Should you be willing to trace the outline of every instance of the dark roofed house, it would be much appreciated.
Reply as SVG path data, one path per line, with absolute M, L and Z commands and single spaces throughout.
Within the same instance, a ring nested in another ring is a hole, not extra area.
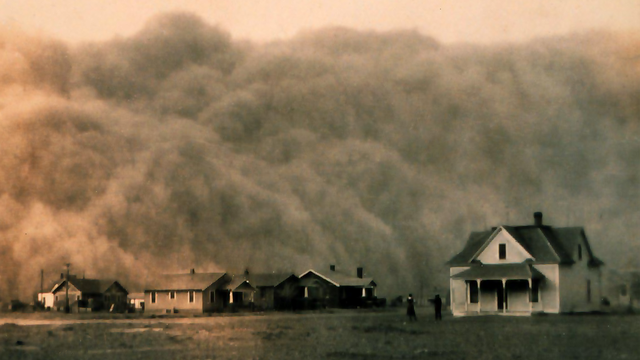
M 289 310 L 293 308 L 293 302 L 296 297 L 302 297 L 301 289 L 298 284 L 299 280 L 297 276 L 292 273 L 245 273 L 247 278 L 252 286 L 256 288 L 256 292 L 254 296 L 254 302 L 257 309 L 266 310 Z
M 253 306 L 254 294 L 256 290 L 249 282 L 244 275 L 233 275 L 228 283 L 224 284 L 224 289 L 228 291 L 229 304 L 232 308 L 234 310 L 242 308 L 248 308 Z
M 100 291 L 102 295 L 102 308 L 114 312 L 126 312 L 128 309 L 128 292 L 123 285 L 119 282 L 115 280 L 100 280 Z
M 68 280 L 69 286 L 68 292 L 69 296 L 69 304 L 71 312 L 76 312 L 106 310 L 122 312 L 126 311 L 128 291 L 117 280 L 97 279 L 89 279 L 81 278 L 71 275 Z M 51 292 L 54 298 L 54 309 L 63 311 L 66 305 L 67 281 L 63 280 L 55 284 Z
M 479 314 L 530 314 L 536 312 L 556 313 L 599 310 L 601 293 L 600 277 L 600 268 L 603 263 L 593 254 L 583 227 L 556 228 L 542 224 L 542 213 L 534 213 L 535 225 L 519 226 L 501 226 L 488 231 L 471 233 L 465 247 L 449 261 L 450 271 L 451 305 L 453 314 L 457 316 Z
M 376 297 L 376 289 L 377 285 L 373 278 L 364 276 L 363 268 L 357 268 L 356 276 L 343 273 L 335 270 L 335 266 L 331 265 L 328 273 L 322 274 L 314 270 L 309 270 L 299 276 L 299 285 L 302 289 L 302 295 L 304 300 L 304 304 L 308 307 L 334 307 L 347 308 L 367 306 L 375 301 Z

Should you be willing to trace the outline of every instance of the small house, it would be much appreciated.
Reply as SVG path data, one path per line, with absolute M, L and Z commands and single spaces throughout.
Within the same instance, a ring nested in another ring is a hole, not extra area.
M 228 292 L 227 298 L 229 307 L 233 309 L 250 308 L 254 307 L 254 294 L 256 290 L 249 282 L 244 275 L 233 275 L 229 281 L 229 282 L 224 285 L 224 289 Z
M 144 312 L 145 307 L 145 303 L 144 298 L 145 300 L 145 296 L 144 292 L 138 292 L 134 293 L 130 293 L 127 298 L 128 298 L 128 303 L 129 311 L 132 312 Z
M 377 285 L 372 277 L 364 277 L 364 272 L 362 267 L 357 267 L 355 275 L 350 275 L 336 270 L 334 265 L 331 265 L 328 272 L 323 274 L 314 270 L 309 270 L 299 276 L 299 285 L 302 289 L 302 305 L 306 308 L 328 307 L 337 308 L 350 308 L 371 306 L 377 297 L 376 292 Z
M 246 275 L 249 282 L 256 290 L 254 297 L 254 302 L 257 309 L 264 310 L 292 310 L 294 299 L 303 295 L 299 286 L 299 279 L 294 273 L 261 273 L 255 274 L 251 273 Z
M 241 291 L 247 287 L 240 282 L 235 289 L 229 287 L 233 277 L 225 273 L 196 273 L 193 268 L 190 273 L 163 275 L 156 277 L 145 286 L 144 293 L 145 313 L 163 313 L 182 312 L 197 313 L 223 311 L 234 301 L 233 290 Z
M 70 275 L 68 281 L 68 287 L 66 278 L 55 286 L 51 292 L 54 298 L 54 308 L 59 311 L 63 311 L 67 305 L 67 293 L 69 297 L 68 304 L 71 312 L 84 312 L 101 310 L 120 311 L 125 311 L 127 306 L 127 291 L 117 280 L 91 279 L 80 278 Z

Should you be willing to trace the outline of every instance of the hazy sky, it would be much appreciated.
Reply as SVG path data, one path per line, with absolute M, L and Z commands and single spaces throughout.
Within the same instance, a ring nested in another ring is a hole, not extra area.
M 361 29 L 386 30 L 396 28 L 412 28 L 445 42 L 461 41 L 482 42 L 525 40 L 531 37 L 565 33 L 593 28 L 622 29 L 640 29 L 640 0 L 597 0 L 533 1 L 491 0 L 487 1 L 467 0 L 394 0 L 390 1 L 360 0 L 180 0 L 9 0 L 0 0 L 0 22 L 16 24 L 30 30 L 39 30 L 69 41 L 98 40 L 110 39 L 115 35 L 130 35 L 139 29 L 149 17 L 159 12 L 182 10 L 194 12 L 210 23 L 219 24 L 236 38 L 247 38 L 255 40 L 266 40 L 289 37 L 301 30 L 335 25 Z
M 614 268 L 637 268 L 640 226 L 640 57 L 640 1 L 602 1 L 528 2 L 524 8 L 513 1 L 465 1 L 430 3 L 423 1 L 182 1 L 0 0 L 0 41 L 0 205 L 0 294 L 25 297 L 39 284 L 40 268 L 55 275 L 65 262 L 91 276 L 106 276 L 142 283 L 146 274 L 194 269 L 224 271 L 304 271 L 309 268 L 326 269 L 332 263 L 348 271 L 362 265 L 390 295 L 413 292 L 449 282 L 444 262 L 462 248 L 470 232 L 501 225 L 531 224 L 533 211 L 543 211 L 546 225 L 584 226 L 597 255 Z M 238 39 L 266 40 L 292 37 L 297 31 L 329 26 L 381 30 L 377 33 L 340 29 L 316 30 L 289 40 L 250 46 Z M 481 43 L 525 40 L 544 35 L 565 35 L 508 45 Z M 55 36 L 63 41 L 26 34 L 10 24 Z M 119 34 L 123 38 L 72 48 L 67 42 L 107 40 Z M 451 41 L 481 42 L 477 45 L 451 45 Z M 586 34 L 563 34 L 601 28 Z M 387 32 L 399 28 L 420 30 Z

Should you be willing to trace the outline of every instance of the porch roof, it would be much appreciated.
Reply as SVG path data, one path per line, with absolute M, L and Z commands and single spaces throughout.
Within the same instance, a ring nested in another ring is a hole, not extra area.
M 503 279 L 510 280 L 541 279 L 546 278 L 543 274 L 529 264 L 525 263 L 520 263 L 516 264 L 501 264 L 489 265 L 485 264 L 471 267 L 471 268 L 454 275 L 450 277 L 455 279 L 472 280 L 499 280 Z
M 235 292 L 253 292 L 257 290 L 245 279 L 241 277 L 234 277 L 229 283 L 224 286 L 224 289 L 229 290 Z

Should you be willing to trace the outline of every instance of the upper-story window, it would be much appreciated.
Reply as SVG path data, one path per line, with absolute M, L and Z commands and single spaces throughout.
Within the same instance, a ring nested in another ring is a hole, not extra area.
M 499 248 L 498 250 L 499 254 L 499 259 L 502 260 L 506 259 L 506 244 L 499 244 Z
M 582 249 L 581 244 L 578 244 L 577 250 L 578 254 L 578 260 L 582 260 Z

